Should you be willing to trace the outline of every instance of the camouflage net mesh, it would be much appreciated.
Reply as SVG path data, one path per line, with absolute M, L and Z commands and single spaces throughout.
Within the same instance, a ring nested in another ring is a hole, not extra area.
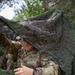
M 6 26 L 11 25 L 12 25 L 12 26 L 18 33 L 18 34 L 23 36 L 24 40 L 27 39 L 28 42 L 29 40 L 29 43 L 36 47 L 36 48 L 45 54 L 46 54 L 46 56 L 50 59 L 51 59 L 60 65 L 60 66 L 63 70 L 64 71 L 66 72 L 66 75 L 71 75 L 71 69 L 72 65 L 71 67 L 72 62 L 75 52 L 74 42 L 72 33 L 71 32 L 71 27 L 72 29 L 71 25 L 72 26 L 68 20 L 64 17 L 62 12 L 57 10 L 52 10 L 35 17 L 22 21 L 18 24 L 19 27 L 17 27 L 15 29 L 16 24 L 17 25 L 17 24 L 10 21 L 6 20 L 5 21 L 8 25 Z M 12 39 L 11 37 L 15 38 L 13 37 L 17 36 L 13 33 L 10 33 L 14 35 L 12 36 L 7 38 L 11 38 Z M 1 32 L 2 30 L 0 28 Z M 3 32 L 7 32 L 5 31 L 3 31 Z M 8 33 L 7 36 L 9 35 Z M 15 24 L 15 26 L 13 25 Z
M 50 59 L 54 60 L 55 62 L 59 63 L 59 64 L 61 67 L 66 73 L 66 75 L 71 75 L 71 66 L 72 68 L 71 64 L 73 59 L 73 56 L 75 53 L 74 41 L 72 40 L 71 25 L 69 21 L 63 16 L 64 15 L 60 13 L 58 14 L 54 13 L 49 19 L 49 17 L 47 18 L 42 19 L 44 20 L 39 20 L 35 18 L 34 19 L 30 19 L 25 21 L 20 22 L 20 24 L 24 25 L 23 26 L 20 30 L 20 32 L 19 33 L 23 35 L 24 35 L 24 39 L 26 39 L 34 46 L 39 50 L 45 54 L 46 54 L 46 56 Z

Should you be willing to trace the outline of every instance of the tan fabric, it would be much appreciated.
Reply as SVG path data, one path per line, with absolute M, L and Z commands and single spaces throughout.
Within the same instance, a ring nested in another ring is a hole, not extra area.
M 43 73 L 43 75 L 58 75 L 58 66 L 53 62 L 51 63 L 49 63 L 47 67 L 43 68 L 42 67 Z

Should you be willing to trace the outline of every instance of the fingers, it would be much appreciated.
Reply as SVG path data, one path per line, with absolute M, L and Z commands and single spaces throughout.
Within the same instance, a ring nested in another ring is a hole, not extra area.
M 13 74 L 17 75 L 21 75 L 22 74 L 22 70 L 16 72 Z
M 14 70 L 14 74 L 17 75 L 22 75 L 22 68 L 18 68 Z
M 16 68 L 18 69 L 14 69 L 14 72 L 22 70 L 22 68 Z

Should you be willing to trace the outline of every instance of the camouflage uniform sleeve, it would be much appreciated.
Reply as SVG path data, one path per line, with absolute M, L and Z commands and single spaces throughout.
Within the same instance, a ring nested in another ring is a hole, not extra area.
M 36 73 L 32 75 L 58 75 L 58 65 L 56 64 L 52 61 L 44 60 L 44 58 L 41 62 L 42 66 L 41 68 L 37 68 L 35 72 Z
M 52 61 L 49 62 L 51 63 L 48 63 L 45 67 L 41 68 L 43 73 L 43 75 L 58 75 L 58 65 L 56 64 Z

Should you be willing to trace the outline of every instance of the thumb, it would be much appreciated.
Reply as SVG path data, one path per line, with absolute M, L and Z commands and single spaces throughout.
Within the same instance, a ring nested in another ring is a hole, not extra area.
M 21 67 L 26 67 L 22 64 L 24 63 L 21 63 Z

